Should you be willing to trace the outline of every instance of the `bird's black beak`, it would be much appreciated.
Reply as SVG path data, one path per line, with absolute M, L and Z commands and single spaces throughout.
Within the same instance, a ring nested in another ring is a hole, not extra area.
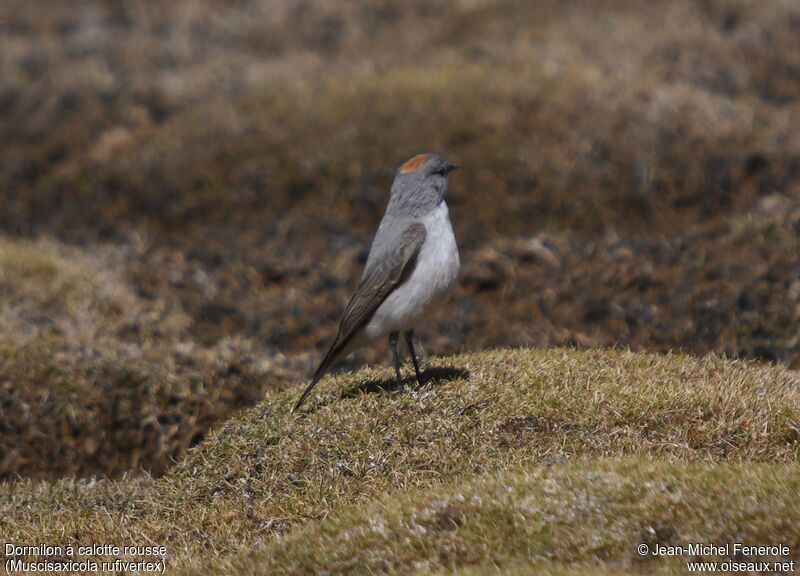
M 458 167 L 457 165 L 448 163 L 445 168 L 445 174 L 449 173 L 459 168 Z

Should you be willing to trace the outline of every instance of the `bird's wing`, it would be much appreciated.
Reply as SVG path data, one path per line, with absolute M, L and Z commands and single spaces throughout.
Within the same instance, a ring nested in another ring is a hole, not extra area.
M 356 291 L 344 311 L 336 338 L 314 374 L 310 383 L 301 396 L 293 410 L 297 411 L 318 381 L 331 366 L 359 329 L 366 324 L 380 305 L 408 276 L 413 269 L 418 254 L 426 236 L 425 226 L 417 222 L 408 226 L 400 235 L 397 241 L 374 265 L 366 270 Z

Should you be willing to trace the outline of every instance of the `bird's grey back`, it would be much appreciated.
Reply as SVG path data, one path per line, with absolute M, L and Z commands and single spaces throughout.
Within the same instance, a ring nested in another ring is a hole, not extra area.
M 363 271 L 362 279 L 371 273 L 376 266 L 393 266 L 396 255 L 404 252 L 401 245 L 405 231 L 415 222 L 419 222 L 420 218 L 398 215 L 391 215 L 387 209 L 376 233 Z
M 400 182 L 396 180 L 392 187 L 392 193 L 385 213 L 384 220 L 389 216 L 399 218 L 405 217 L 419 219 L 430 213 L 442 202 L 447 186 L 447 181 L 446 177 L 439 178 L 405 177 Z
M 373 268 L 386 260 L 391 261 L 392 255 L 401 251 L 400 243 L 406 229 L 415 222 L 419 222 L 443 202 L 448 186 L 446 173 L 433 173 L 439 168 L 448 164 L 442 155 L 430 153 L 416 156 L 398 168 L 391 189 L 389 202 L 372 244 L 362 278 L 371 272 Z M 411 169 L 406 168 L 411 165 Z

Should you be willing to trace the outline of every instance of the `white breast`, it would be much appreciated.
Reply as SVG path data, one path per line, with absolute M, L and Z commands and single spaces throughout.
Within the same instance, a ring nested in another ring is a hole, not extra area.
M 370 340 L 392 332 L 409 330 L 447 296 L 453 287 L 460 268 L 460 261 L 446 203 L 442 201 L 430 214 L 421 220 L 426 229 L 426 237 L 417 259 L 416 267 L 410 277 L 391 293 L 378 309 L 365 327 L 364 333 Z

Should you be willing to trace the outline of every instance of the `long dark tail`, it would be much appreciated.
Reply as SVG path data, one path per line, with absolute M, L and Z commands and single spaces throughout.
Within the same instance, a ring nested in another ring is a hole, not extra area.
M 292 410 L 293 413 L 299 409 L 318 382 L 324 375 L 336 360 L 340 351 L 340 347 L 335 345 L 335 342 L 323 359 L 314 374 L 310 382 L 303 392 Z

